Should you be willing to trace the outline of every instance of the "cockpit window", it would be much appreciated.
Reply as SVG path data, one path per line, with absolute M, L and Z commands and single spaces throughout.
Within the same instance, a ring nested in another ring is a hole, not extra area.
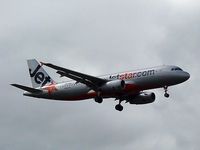
M 182 69 L 178 67 L 170 69 L 173 71 L 178 71 L 176 70 L 182 71 Z

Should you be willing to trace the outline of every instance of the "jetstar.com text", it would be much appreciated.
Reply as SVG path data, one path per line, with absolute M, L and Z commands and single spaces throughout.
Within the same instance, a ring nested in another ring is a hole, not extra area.
M 112 75 L 108 78 L 113 79 L 118 79 L 122 80 L 131 79 L 139 77 L 151 76 L 155 74 L 155 70 L 148 70 L 146 71 L 142 71 L 133 73 L 133 72 L 128 73 L 124 73 L 115 75 Z

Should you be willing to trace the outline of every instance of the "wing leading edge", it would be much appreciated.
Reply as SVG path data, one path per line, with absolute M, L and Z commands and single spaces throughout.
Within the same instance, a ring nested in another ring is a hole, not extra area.
M 88 86 L 94 90 L 97 91 L 99 87 L 106 83 L 107 82 L 109 81 L 105 79 L 103 79 L 89 75 L 75 71 L 68 69 L 58 66 L 54 65 L 50 63 L 45 63 L 41 62 L 43 66 L 44 65 L 47 66 L 56 70 L 58 71 L 56 72 L 62 76 L 60 77 L 65 76 L 76 81 L 84 84 Z

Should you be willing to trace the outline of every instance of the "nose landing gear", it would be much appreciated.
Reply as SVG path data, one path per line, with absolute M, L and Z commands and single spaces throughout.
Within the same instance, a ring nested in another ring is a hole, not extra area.
M 169 94 L 167 93 L 166 93 L 163 95 L 167 98 L 169 98 Z
M 169 98 L 170 95 L 168 93 L 168 86 L 164 86 L 164 93 L 165 91 L 164 96 L 167 98 Z

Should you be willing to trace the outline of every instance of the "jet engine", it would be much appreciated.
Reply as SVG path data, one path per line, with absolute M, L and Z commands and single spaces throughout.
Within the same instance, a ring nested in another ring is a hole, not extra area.
M 118 92 L 122 91 L 125 87 L 125 81 L 123 80 L 113 80 L 115 81 L 110 81 L 105 84 L 100 88 L 101 92 L 105 93 L 112 92 Z
M 154 102 L 156 97 L 155 98 L 155 94 L 152 92 L 143 92 L 141 93 L 135 97 L 131 98 L 130 97 L 129 103 L 132 104 L 146 104 Z

